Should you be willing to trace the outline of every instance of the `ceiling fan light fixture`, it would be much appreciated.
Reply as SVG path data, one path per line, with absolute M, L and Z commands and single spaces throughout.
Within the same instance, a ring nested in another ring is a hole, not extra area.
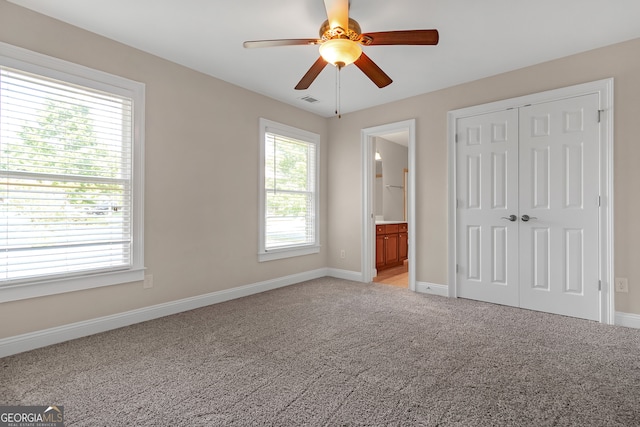
M 319 47 L 320 54 L 325 61 L 335 66 L 343 67 L 352 64 L 359 58 L 362 53 L 362 49 L 359 44 L 349 39 L 337 38 L 335 39 L 327 40 Z

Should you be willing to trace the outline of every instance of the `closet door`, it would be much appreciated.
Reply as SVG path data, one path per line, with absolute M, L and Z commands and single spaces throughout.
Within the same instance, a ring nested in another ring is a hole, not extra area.
M 456 124 L 457 209 L 457 293 L 461 297 L 508 305 L 519 306 L 518 267 L 518 113 L 515 109 L 458 119 Z
M 595 320 L 599 319 L 598 259 L 599 173 L 599 148 L 598 95 L 593 94 L 520 108 L 519 216 L 520 306 L 524 308 Z
M 598 95 L 592 94 L 503 111 L 462 118 L 456 120 L 457 228 L 457 290 L 460 297 L 595 320 L 599 320 L 599 272 L 598 268 L 599 232 L 599 152 Z

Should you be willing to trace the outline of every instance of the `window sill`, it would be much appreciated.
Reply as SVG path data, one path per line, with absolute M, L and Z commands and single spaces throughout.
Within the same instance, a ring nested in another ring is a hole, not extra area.
M 294 248 L 290 248 L 273 250 L 266 252 L 260 252 L 258 255 L 258 261 L 262 262 L 274 260 L 294 257 L 308 255 L 318 253 L 320 252 L 320 248 L 319 244 L 314 246 L 309 246 Z
M 62 278 L 58 278 L 54 280 L 45 280 L 36 282 L 15 284 L 4 286 L 0 286 L 0 303 L 20 300 L 57 294 L 126 283 L 144 280 L 144 268 L 107 272 L 89 275 Z

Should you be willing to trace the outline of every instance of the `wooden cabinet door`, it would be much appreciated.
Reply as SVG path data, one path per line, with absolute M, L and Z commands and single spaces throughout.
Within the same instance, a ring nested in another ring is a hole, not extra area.
M 385 265 L 385 235 L 376 235 L 376 268 L 379 269 Z
M 386 234 L 385 247 L 385 262 L 390 265 L 395 264 L 399 262 L 399 254 L 398 247 L 399 239 L 398 234 Z
M 404 232 L 399 233 L 399 255 L 400 261 L 403 261 L 408 258 L 408 233 Z

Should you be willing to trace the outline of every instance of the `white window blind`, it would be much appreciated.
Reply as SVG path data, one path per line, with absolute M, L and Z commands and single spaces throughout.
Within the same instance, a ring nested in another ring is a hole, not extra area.
M 280 135 L 267 131 L 265 135 L 265 250 L 294 246 L 316 244 L 316 144 Z
M 28 279 L 128 268 L 132 265 L 132 149 L 133 117 L 132 100 L 123 96 L 1 66 L 0 71 L 0 285 Z
M 261 118 L 260 123 L 260 199 L 259 207 L 260 215 L 259 230 L 260 228 L 258 258 L 260 262 L 318 253 L 320 249 L 319 238 L 319 206 L 318 173 L 320 135 Z

